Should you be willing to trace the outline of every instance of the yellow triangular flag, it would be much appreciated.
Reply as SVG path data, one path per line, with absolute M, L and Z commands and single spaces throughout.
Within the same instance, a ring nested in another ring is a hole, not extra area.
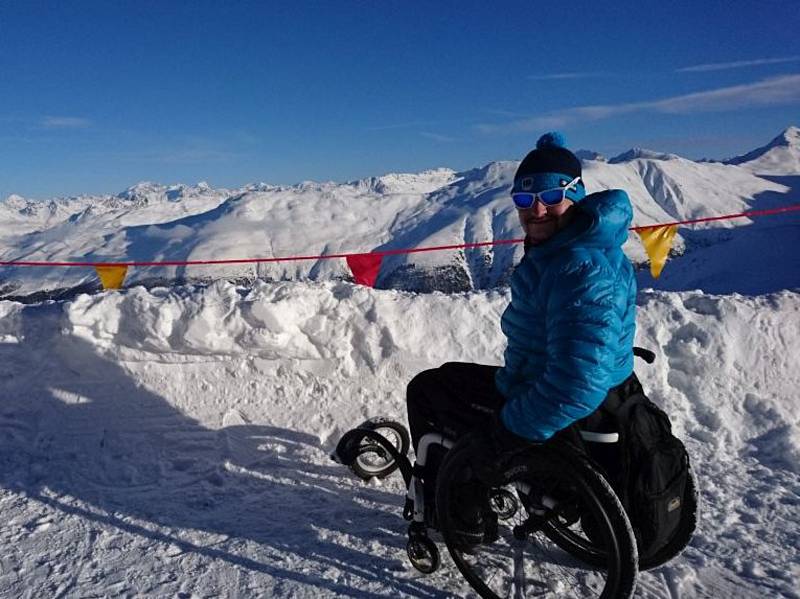
M 677 231 L 677 225 L 664 225 L 666 226 L 655 227 L 644 229 L 637 231 L 641 238 L 651 263 L 651 273 L 654 278 L 658 278 L 664 266 L 675 235 Z
M 121 288 L 127 273 L 127 266 L 95 266 L 96 271 L 102 283 L 104 289 L 117 289 Z

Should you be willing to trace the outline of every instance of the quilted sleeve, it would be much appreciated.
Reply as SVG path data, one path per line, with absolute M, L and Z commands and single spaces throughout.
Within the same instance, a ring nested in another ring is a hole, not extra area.
M 614 351 L 622 332 L 622 323 L 614 302 L 614 277 L 607 262 L 585 255 L 583 259 L 573 260 L 548 275 L 547 285 L 545 366 L 542 375 L 520 387 L 515 388 L 514 396 L 508 398 L 501 414 L 505 426 L 516 434 L 534 441 L 542 441 L 594 411 L 606 396 L 614 363 Z

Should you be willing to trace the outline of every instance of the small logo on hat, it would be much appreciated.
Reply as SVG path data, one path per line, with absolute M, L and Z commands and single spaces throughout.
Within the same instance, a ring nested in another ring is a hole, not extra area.
M 530 178 L 523 178 L 521 181 L 521 186 L 523 190 L 531 190 L 533 187 L 533 178 L 528 177 Z
M 559 181 L 559 185 L 562 187 L 564 187 L 570 182 L 564 179 L 562 179 Z

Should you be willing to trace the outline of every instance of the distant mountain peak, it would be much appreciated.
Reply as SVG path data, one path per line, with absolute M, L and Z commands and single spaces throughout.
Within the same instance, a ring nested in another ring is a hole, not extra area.
M 795 127 L 793 124 L 791 127 L 787 127 L 786 130 L 769 143 L 778 143 L 785 146 L 789 146 L 793 148 L 800 148 L 800 127 Z
M 608 160 L 609 164 L 616 164 L 638 159 L 663 160 L 670 160 L 679 159 L 680 157 L 674 154 L 659 152 L 639 147 L 635 147 Z
M 753 171 L 765 174 L 772 174 L 796 172 L 800 169 L 800 128 L 796 126 L 790 126 L 767 144 L 743 155 L 734 157 L 724 161 L 725 164 L 746 166 Z
M 149 181 L 141 181 L 129 187 L 116 196 L 121 199 L 132 199 L 143 195 L 161 191 L 161 190 L 165 189 L 165 186 Z
M 582 160 L 592 160 L 604 162 L 606 161 L 606 157 L 601 154 L 591 150 L 581 149 L 574 152 L 575 156 Z
M 149 181 L 141 181 L 115 196 L 120 200 L 142 205 L 165 200 L 170 201 L 179 201 L 188 197 L 203 196 L 226 191 L 213 189 L 206 181 L 201 181 L 194 185 L 189 185 L 181 183 L 166 185 Z
M 270 191 L 281 188 L 279 186 L 275 185 L 264 182 L 257 182 L 246 185 L 243 189 L 248 192 L 259 192 Z
M 401 193 L 429 193 L 454 181 L 457 177 L 457 173 L 450 168 L 441 167 L 429 169 L 416 173 L 387 173 L 383 175 L 348 182 L 347 184 L 361 190 L 372 191 L 382 194 Z
M 9 206 L 16 207 L 21 207 L 27 204 L 28 201 L 23 197 L 17 194 L 9 194 L 5 200 L 5 204 Z

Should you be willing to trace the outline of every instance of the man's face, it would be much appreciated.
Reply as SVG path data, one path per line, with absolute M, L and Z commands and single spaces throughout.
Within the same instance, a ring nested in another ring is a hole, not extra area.
M 529 241 L 534 245 L 539 245 L 551 237 L 559 230 L 566 226 L 571 219 L 573 213 L 570 209 L 574 206 L 574 202 L 565 198 L 561 203 L 553 206 L 545 206 L 542 202 L 537 200 L 529 209 L 518 209 L 519 221 Z

